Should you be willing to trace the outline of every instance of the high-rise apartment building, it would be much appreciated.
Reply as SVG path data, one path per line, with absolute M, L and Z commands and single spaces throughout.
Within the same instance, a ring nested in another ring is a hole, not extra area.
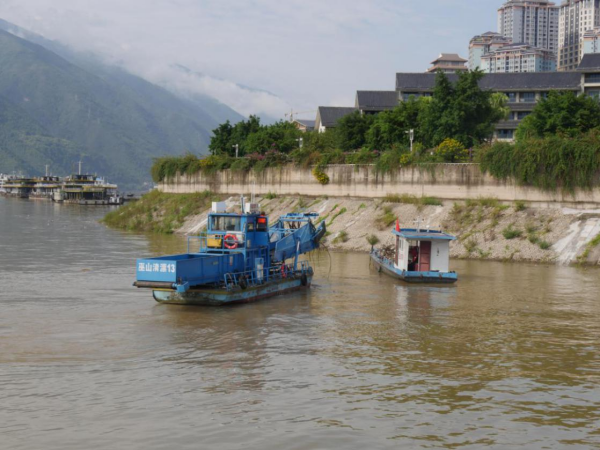
M 487 73 L 517 73 L 540 72 L 552 72 L 556 71 L 556 55 L 549 50 L 539 48 L 526 44 L 512 44 L 489 52 L 482 56 L 482 62 L 481 69 Z
M 498 11 L 498 30 L 500 34 L 512 40 L 513 43 L 525 43 L 540 48 L 549 50 L 555 53 L 558 53 L 559 21 L 559 8 L 556 4 L 546 0 L 508 0 Z
M 577 67 L 584 53 L 584 39 L 586 31 L 593 29 L 600 25 L 600 0 L 565 0 L 560 6 L 559 31 L 559 45 L 558 64 L 559 70 L 572 70 Z
M 508 45 L 512 44 L 512 40 L 501 35 L 501 34 L 493 32 L 487 32 L 472 38 L 469 45 L 469 59 L 468 66 L 469 70 L 474 70 L 479 67 L 482 68 L 482 57 L 486 54 Z

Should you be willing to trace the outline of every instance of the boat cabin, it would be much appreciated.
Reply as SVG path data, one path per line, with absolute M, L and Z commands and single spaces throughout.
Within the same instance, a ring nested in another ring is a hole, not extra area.
M 449 242 L 456 239 L 454 236 L 439 231 L 431 230 L 403 229 L 401 230 L 396 229 L 393 233 L 395 237 L 396 251 L 394 264 L 395 268 L 401 271 L 416 272 L 438 272 L 445 273 L 449 272 Z

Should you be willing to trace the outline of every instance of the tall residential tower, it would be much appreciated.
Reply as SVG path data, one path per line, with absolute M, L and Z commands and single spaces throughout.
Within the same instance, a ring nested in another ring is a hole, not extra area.
M 577 68 L 584 52 L 584 39 L 586 31 L 591 30 L 600 25 L 600 0 L 566 0 L 560 5 L 559 36 L 559 45 L 558 64 L 559 70 L 573 70 Z
M 508 0 L 498 11 L 498 30 L 500 34 L 507 38 L 511 39 L 513 43 L 524 43 L 536 47 L 549 50 L 556 54 L 558 51 L 558 43 L 559 7 L 547 0 Z

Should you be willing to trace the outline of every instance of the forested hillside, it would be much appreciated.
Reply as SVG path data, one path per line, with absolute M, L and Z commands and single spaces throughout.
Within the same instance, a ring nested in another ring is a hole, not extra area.
M 78 65 L 74 54 L 68 60 L 44 47 L 14 35 L 0 28 L 0 172 L 22 171 L 32 175 L 42 173 L 45 164 L 50 164 L 54 174 L 67 174 L 73 162 L 83 157 L 84 169 L 102 174 L 128 189 L 141 188 L 144 181 L 150 181 L 149 171 L 153 157 L 191 152 L 197 154 L 206 153 L 212 130 L 225 120 L 239 120 L 240 116 L 229 108 L 211 99 L 207 99 L 205 107 L 197 101 L 187 101 L 124 71 L 82 59 Z

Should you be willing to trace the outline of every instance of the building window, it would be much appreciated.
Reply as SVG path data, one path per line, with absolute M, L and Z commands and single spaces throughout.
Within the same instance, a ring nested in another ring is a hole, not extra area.
M 516 102 L 517 97 L 517 93 L 515 92 L 508 92 L 504 93 L 508 96 L 508 101 L 512 103 Z
M 535 96 L 535 92 L 523 92 L 520 97 L 520 101 L 523 102 L 527 103 L 531 103 L 536 101 Z
M 592 73 L 590 74 L 586 74 L 585 77 L 585 82 L 588 83 L 600 83 L 600 73 Z
M 517 114 L 517 120 L 521 120 L 525 118 L 526 117 L 532 113 L 528 111 L 519 111 Z
M 497 132 L 498 139 L 513 139 L 514 135 L 514 130 L 510 129 L 499 129 Z

